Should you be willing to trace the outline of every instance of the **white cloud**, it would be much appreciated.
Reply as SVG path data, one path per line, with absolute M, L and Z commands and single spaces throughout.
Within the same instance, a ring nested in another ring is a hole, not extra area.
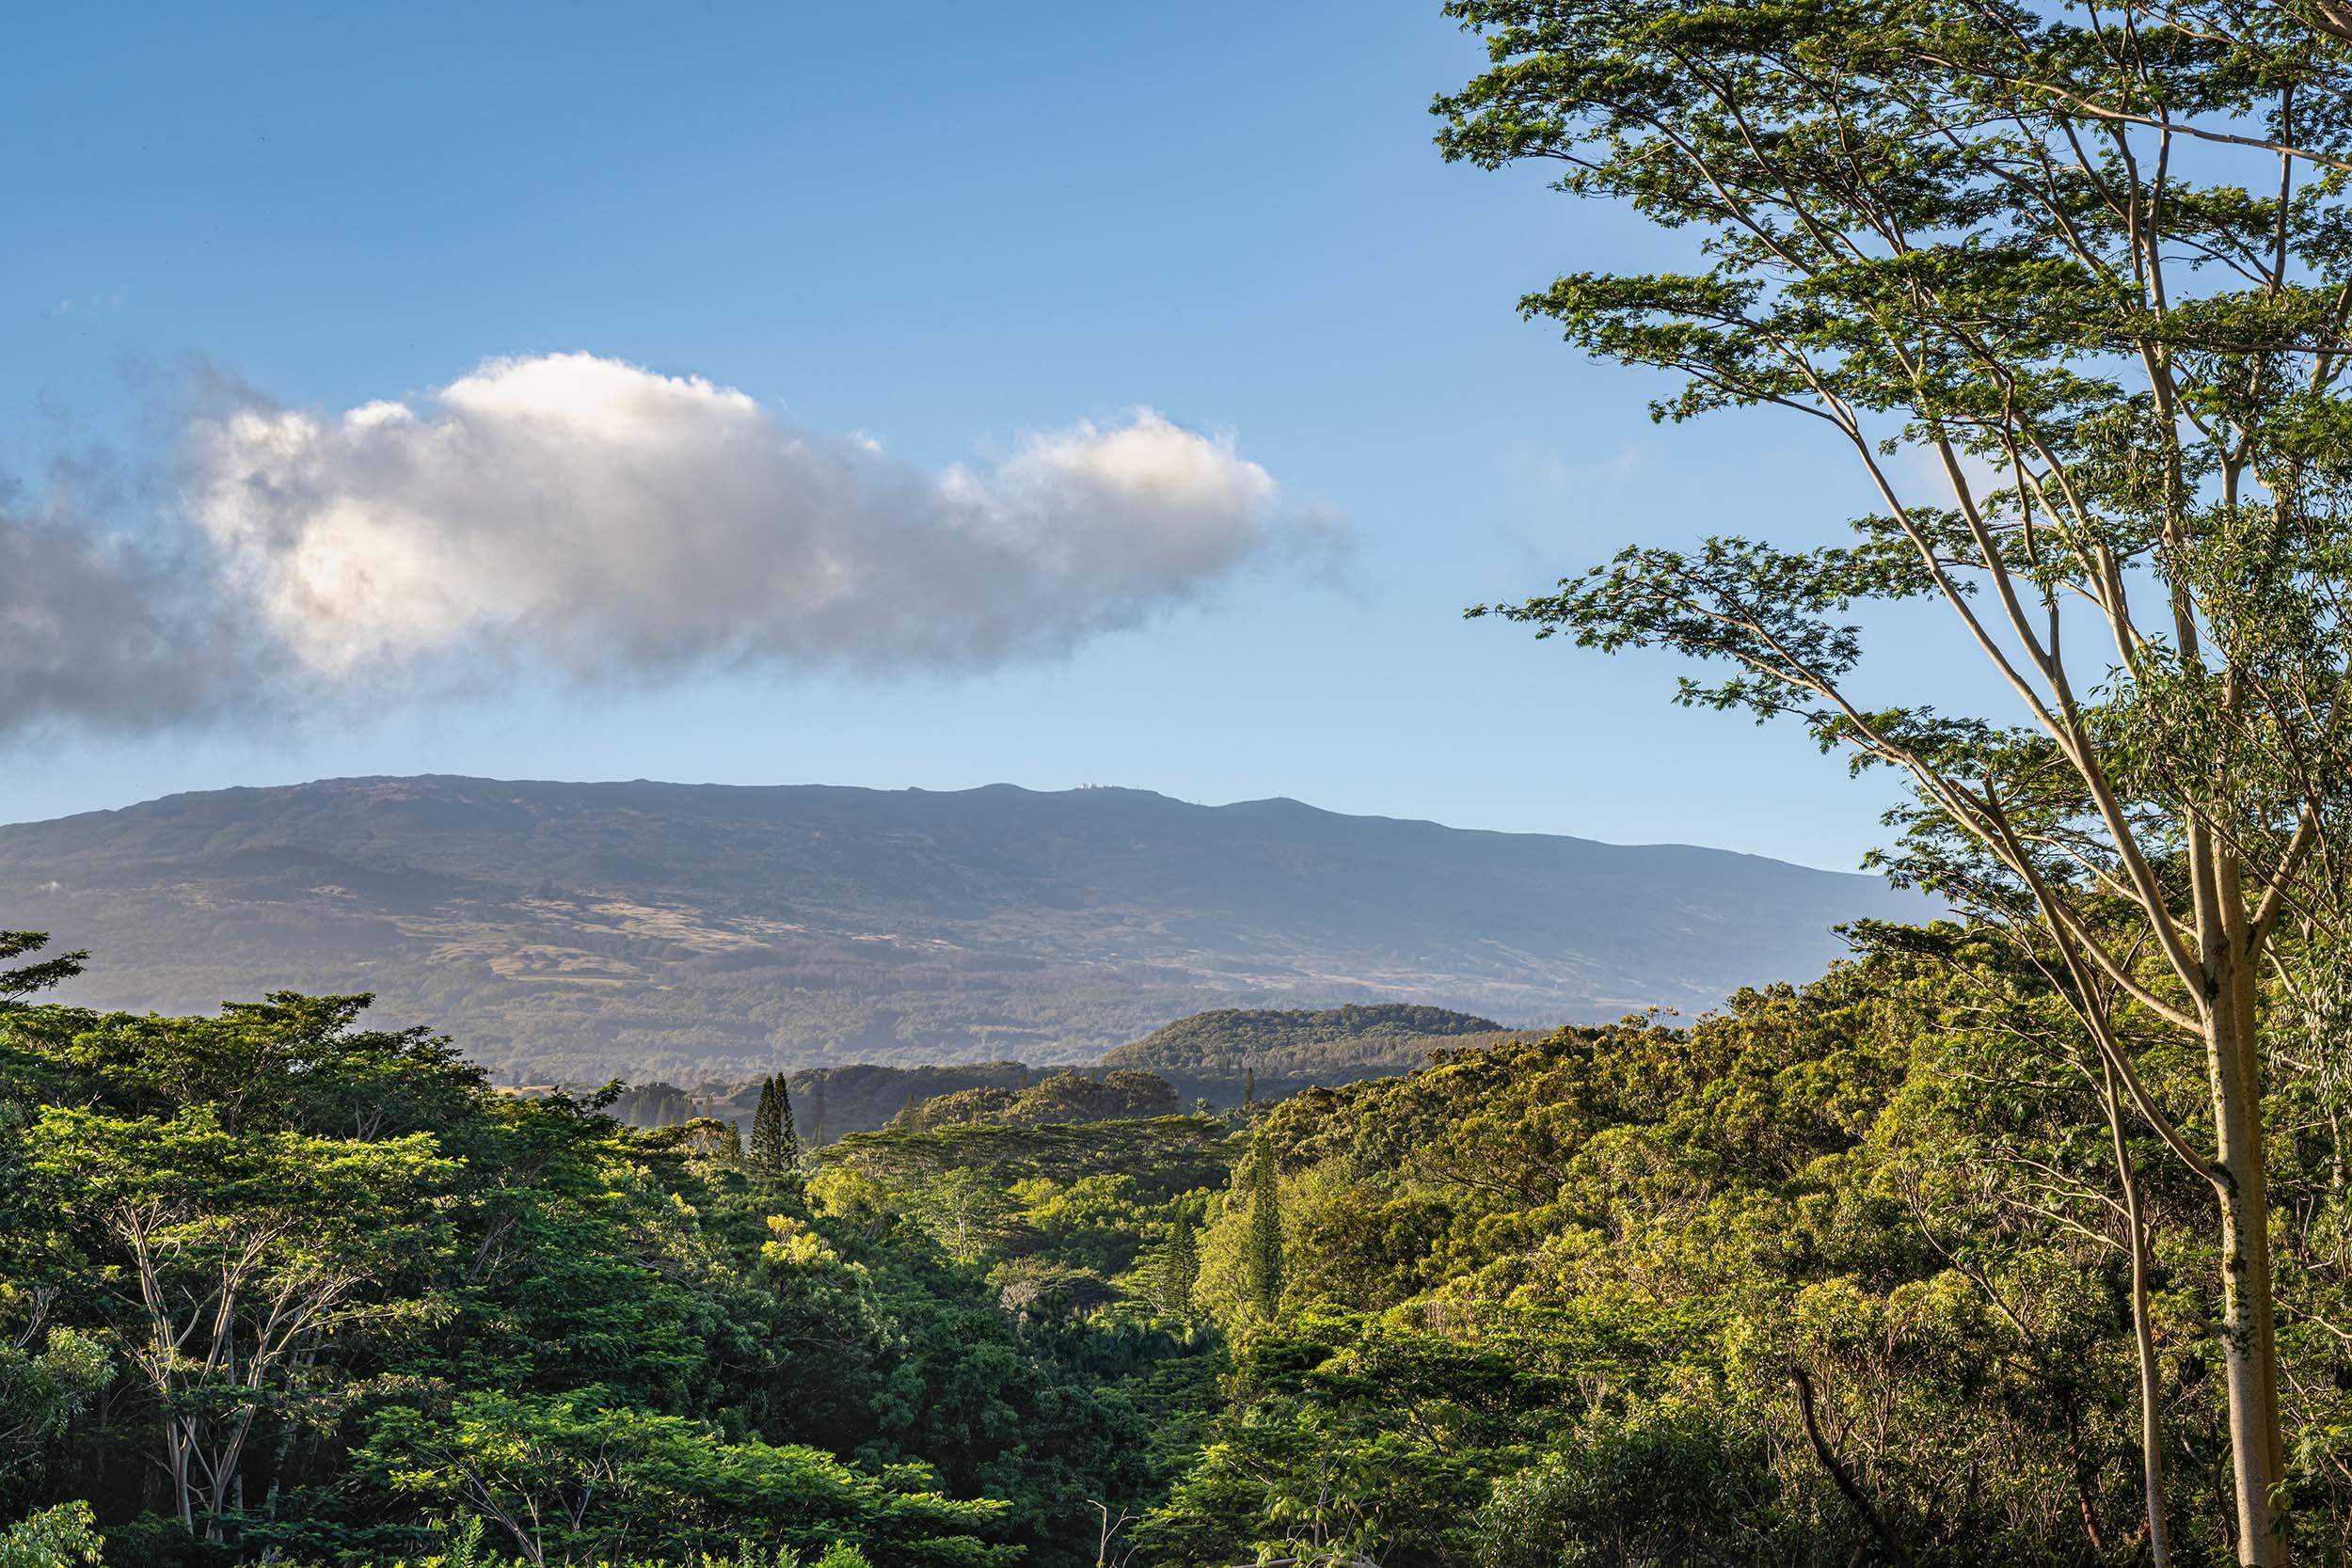
M 584 354 L 493 360 L 418 403 L 372 402 L 337 416 L 248 405 L 196 421 L 184 508 L 270 634 L 315 675 L 339 680 L 452 655 L 503 650 L 586 674 L 668 672 L 705 661 L 758 659 L 867 667 L 968 666 L 1052 654 L 1199 594 L 1251 559 L 1330 535 L 1327 520 L 1285 503 L 1275 479 L 1223 440 L 1186 430 L 1146 409 L 1110 427 L 1085 423 L 1028 438 L 1002 461 L 930 475 L 886 458 L 870 436 L 830 438 L 792 428 L 741 391 Z

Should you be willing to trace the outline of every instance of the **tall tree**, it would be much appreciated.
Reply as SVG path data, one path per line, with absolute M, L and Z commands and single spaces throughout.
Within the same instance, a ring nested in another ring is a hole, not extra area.
M 960 1165 L 924 1183 L 910 1196 L 909 1208 L 949 1255 L 961 1263 L 977 1262 L 997 1243 L 1013 1211 L 1008 1194 L 985 1171 Z
M 1199 1246 L 1191 1211 L 1180 1202 L 1175 1208 L 1170 1237 L 1162 1259 L 1159 1283 L 1162 1311 L 1170 1317 L 1189 1318 L 1200 1274 Z
M 787 1076 L 779 1072 L 773 1079 L 776 1096 L 776 1168 L 787 1171 L 797 1167 L 801 1154 L 801 1146 Z
M 788 1103 L 778 1074 L 763 1079 L 749 1140 L 749 1158 L 753 1168 L 774 1175 L 789 1168 L 791 1137 L 787 1120 Z
M 2211 1185 L 2222 1265 L 2217 1345 L 2229 1400 L 2238 1554 L 2247 1564 L 2287 1560 L 2263 1089 L 2265 967 L 2282 927 L 2312 912 L 2314 885 L 2340 884 L 2352 525 L 2352 404 L 2342 393 L 2352 277 L 2341 190 L 2352 158 L 2352 53 L 2307 7 L 2219 0 L 2035 7 L 1983 0 L 1761 0 L 1736 8 L 1629 0 L 1456 0 L 1447 10 L 1486 39 L 1491 68 L 1437 106 L 1445 155 L 1485 166 L 1549 163 L 1569 195 L 1616 201 L 1692 242 L 1693 271 L 1639 276 L 1573 273 L 1522 301 L 1593 355 L 1678 377 L 1660 419 L 1764 406 L 1805 416 L 1851 458 L 1876 504 L 1843 545 L 1789 550 L 1730 534 L 1688 550 L 1643 546 L 1500 614 L 1602 650 L 1661 647 L 1729 669 L 1683 678 L 1682 703 L 1797 719 L 1826 748 L 1900 774 L 1915 800 L 1899 868 L 1967 902 L 1985 887 L 2032 911 L 2064 967 L 2203 1053 L 2212 1094 L 2200 1115 L 2157 1103 L 2119 1038 L 2096 1042 L 2134 1111 Z M 1851 609 L 1865 600 L 1935 613 L 2015 706 L 1974 715 L 1890 701 Z
M 1270 1140 L 1260 1136 L 1253 1155 L 1249 1180 L 1249 1203 L 1244 1263 L 1246 1297 L 1269 1323 L 1276 1315 L 1283 1290 L 1283 1228 L 1279 1209 L 1278 1176 Z
M 381 1286 L 434 1237 L 425 1217 L 458 1169 L 424 1133 L 370 1142 L 228 1130 L 207 1106 L 171 1117 L 122 1118 L 89 1110 L 50 1106 L 27 1132 L 32 1180 L 110 1289 L 113 1327 L 128 1362 L 153 1401 L 175 1511 L 186 1529 L 215 1541 L 230 1538 L 245 1507 L 245 1454 L 256 1433 L 322 1378 L 319 1348 L 359 1324 L 402 1310 Z

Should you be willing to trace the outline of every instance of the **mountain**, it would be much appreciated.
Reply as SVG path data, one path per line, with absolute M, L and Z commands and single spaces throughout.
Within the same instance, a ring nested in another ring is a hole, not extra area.
M 662 1077 L 688 1083 L 795 1063 L 1089 1060 L 1176 1017 L 1214 1007 L 1410 1002 L 1524 1023 L 1601 1019 L 1652 1005 L 1704 1009 L 1740 984 L 1811 977 L 1839 951 L 1834 922 L 1920 916 L 1927 906 L 1875 880 L 1696 847 L 1631 847 L 1333 814 L 1283 799 L 1208 808 L 1126 788 L 1040 793 L 1000 784 L 961 792 L 519 782 L 433 776 L 356 779 L 176 796 L 122 810 L 0 829 L 0 927 L 42 929 L 94 958 L 68 998 L 94 1006 L 197 1011 L 271 989 L 377 992 L 385 1021 L 435 1023 L 504 1078 Z

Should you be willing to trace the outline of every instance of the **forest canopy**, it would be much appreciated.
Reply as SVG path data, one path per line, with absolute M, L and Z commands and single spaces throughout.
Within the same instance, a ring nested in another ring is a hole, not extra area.
M 0 1017 L 8 1290 L 0 1483 L 8 1514 L 70 1535 L 81 1498 L 115 1562 L 390 1562 L 465 1551 L 530 1562 L 664 1561 L 856 1549 L 871 1563 L 1091 1563 L 1112 1530 L 1112 1560 L 1204 1568 L 1287 1557 L 1437 1568 L 1580 1562 L 2109 1564 L 2141 1551 L 2132 1267 L 2093 1060 L 2069 1045 L 2064 1001 L 1996 935 L 1950 926 L 1876 933 L 1876 953 L 1808 987 L 1755 990 L 1687 1028 L 1650 1019 L 1453 1050 L 1413 1073 L 1307 1091 L 1248 1115 L 886 1131 L 844 1138 L 770 1175 L 716 1122 L 633 1131 L 590 1100 L 501 1095 L 434 1036 L 370 1028 L 357 1001 L 278 996 L 208 1019 L 135 1019 L 24 1003 Z M 2132 1132 L 2155 1272 L 2153 1300 L 2178 1548 L 2199 1561 L 2228 1550 L 2228 1437 L 2216 1265 L 2196 1181 Z M 2275 1187 L 2304 1221 L 2282 1239 L 2283 1355 L 2296 1431 L 2352 1430 L 2334 1325 L 2352 1318 L 2331 1220 L 2342 1161 L 2325 1117 L 2306 1117 Z M 2352 1479 L 2328 1438 L 2297 1448 L 2290 1528 L 2328 1551 L 2352 1511 Z M 2152 1062 L 2151 1092 L 2192 1117 L 2205 1089 L 2193 1053 Z

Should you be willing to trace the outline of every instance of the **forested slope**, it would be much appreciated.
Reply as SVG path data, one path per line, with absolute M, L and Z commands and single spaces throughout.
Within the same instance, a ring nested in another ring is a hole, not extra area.
M 1880 953 L 1808 987 L 1756 990 L 1686 1029 L 1646 1021 L 1454 1048 L 1411 1074 L 1308 1089 L 1251 1115 L 938 1124 L 768 1151 L 712 1120 L 632 1132 L 578 1099 L 504 1096 L 430 1036 L 368 1031 L 353 1005 L 284 997 L 208 1019 L 114 1019 L 51 1006 L 0 1010 L 1 1510 L 90 1502 L 118 1563 L 362 1562 L 438 1550 L 478 1520 L 485 1550 L 568 1562 L 852 1547 L 875 1564 L 1093 1563 L 1106 1526 L 1124 1561 L 1197 1568 L 1287 1557 L 1401 1568 L 1555 1568 L 1562 1563 L 2100 1565 L 2135 1560 L 2142 1537 L 2130 1270 L 2106 1105 L 2048 986 L 2003 943 L 1951 927 L 1876 933 Z M 2338 1325 L 2352 1319 L 2335 1124 L 2314 1104 L 2280 1101 L 2281 1249 L 2296 1533 L 2316 1555 L 2352 1538 L 2352 1486 L 2336 1434 L 2352 1430 Z M 2229 1550 L 2215 1258 L 2198 1178 L 2128 1124 L 2122 1145 L 2153 1237 L 2152 1330 L 2179 1561 L 2215 1561 Z M 2145 1090 L 2191 1119 L 2206 1090 L 2193 1057 L 2147 1053 Z M 151 1354 L 157 1324 L 225 1354 L 216 1366 Z
M 1201 1242 L 1197 1302 L 1228 1327 L 1235 1368 L 1206 1445 L 1143 1527 L 1144 1560 L 1199 1568 L 1273 1556 L 1514 1568 L 1581 1564 L 2099 1564 L 2140 1560 L 2146 1542 L 2130 1252 L 2110 1109 L 2062 1005 L 2005 946 L 1951 930 L 1893 937 L 1899 951 L 1804 987 L 1749 991 L 1688 1030 L 1637 1022 L 1454 1053 L 1412 1075 L 1305 1091 L 1267 1111 Z M 2154 1396 L 2177 1562 L 2229 1558 L 2227 1406 L 2218 1369 L 2219 1295 L 2203 1180 L 2128 1120 L 2122 1146 L 2153 1232 Z M 2352 1307 L 2343 1252 L 2341 1148 L 2328 1120 L 2304 1121 L 2276 1170 L 2292 1310 L 2283 1332 L 2296 1481 L 2291 1530 L 2315 1553 L 2341 1553 L 2352 1536 L 2352 1481 L 2339 1440 L 2352 1416 L 2338 1330 Z M 2141 1061 L 2150 1093 L 2193 1122 L 2206 1089 L 2194 1056 L 2152 1054 Z
M 1248 1097 L 1272 1100 L 1310 1085 L 1335 1085 L 1363 1078 L 1397 1075 L 1426 1064 L 1435 1051 L 1495 1043 L 1513 1034 L 1492 1020 L 1436 1007 L 1375 1003 L 1325 1009 L 1217 1009 L 1180 1019 L 1104 1055 L 1104 1067 L 1152 1071 L 1168 1078 L 1184 1096 L 1229 1105 Z
M 1202 1101 L 1222 1111 L 1249 1100 L 1273 1101 L 1305 1086 L 1402 1073 L 1427 1063 L 1433 1052 L 1497 1041 L 1513 1035 L 1489 1020 L 1431 1007 L 1389 1004 L 1311 1010 L 1220 1009 L 1188 1016 L 1106 1053 L 1094 1068 L 1043 1068 L 1014 1061 L 908 1067 L 864 1063 L 786 1072 L 798 1134 L 811 1144 L 882 1127 L 915 1106 L 936 1105 L 930 1115 L 979 1113 L 1027 1120 L 1088 1120 L 1080 1105 L 1056 1106 L 1043 1084 L 1055 1078 L 1061 1098 L 1086 1098 L 1078 1075 L 1097 1079 L 1142 1072 L 1174 1089 L 1177 1109 Z M 703 1083 L 691 1089 L 660 1080 L 633 1085 L 613 1105 L 613 1115 L 635 1125 L 660 1128 L 705 1115 L 749 1128 L 763 1078 Z M 1015 1110 L 1025 1095 L 1034 1103 Z

